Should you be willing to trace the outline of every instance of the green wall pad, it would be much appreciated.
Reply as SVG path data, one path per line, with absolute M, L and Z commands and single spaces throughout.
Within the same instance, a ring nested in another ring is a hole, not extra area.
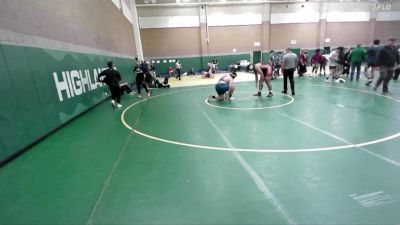
M 106 67 L 107 61 L 113 60 L 115 65 L 120 71 L 124 81 L 133 82 L 133 59 L 120 58 L 40 48 L 0 44 L 0 93 L 3 99 L 0 103 L 0 162 L 44 136 L 107 97 L 104 92 L 109 90 L 106 86 L 96 82 L 97 74 Z

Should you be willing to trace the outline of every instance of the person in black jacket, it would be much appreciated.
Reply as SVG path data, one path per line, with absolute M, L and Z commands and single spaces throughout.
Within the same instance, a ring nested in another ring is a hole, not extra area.
M 118 70 L 114 69 L 114 65 L 112 61 L 108 61 L 110 62 L 107 62 L 108 69 L 105 70 L 101 72 L 98 76 L 98 81 L 102 82 L 107 84 L 110 90 L 112 96 L 112 100 L 111 103 L 113 107 L 117 107 L 119 108 L 123 106 L 120 104 L 121 96 L 121 91 L 119 83 L 121 79 L 121 76 Z
M 143 87 L 147 93 L 147 96 L 150 97 L 150 93 L 147 87 L 147 85 L 145 81 L 145 73 L 140 67 L 136 66 L 133 72 L 135 73 L 136 77 L 135 81 L 138 93 L 138 97 L 141 98 L 141 88 Z
M 377 39 L 373 41 L 373 46 L 370 47 L 367 52 L 367 65 L 365 68 L 365 73 L 368 79 L 368 81 L 365 85 L 369 86 L 373 81 L 374 79 L 375 72 L 378 68 L 376 65 L 376 56 L 379 49 L 380 40 Z M 370 73 L 369 75 L 368 73 L 368 69 L 371 68 Z
M 400 59 L 399 56 L 398 51 L 396 48 L 395 43 L 397 39 L 393 37 L 392 37 L 388 39 L 387 45 L 384 46 L 379 49 L 376 56 L 376 64 L 381 67 L 380 68 L 380 76 L 375 85 L 374 90 L 376 91 L 379 86 L 383 81 L 383 94 L 388 94 L 388 85 L 393 76 L 395 66 L 400 63 Z
M 342 75 L 344 71 L 344 68 L 346 61 L 344 47 L 338 47 L 339 51 L 339 53 L 337 65 L 337 76 L 339 79 L 341 74 Z

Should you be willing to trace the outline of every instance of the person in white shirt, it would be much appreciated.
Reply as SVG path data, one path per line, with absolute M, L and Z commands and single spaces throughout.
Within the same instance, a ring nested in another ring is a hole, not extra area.
M 330 73 L 326 78 L 325 82 L 331 82 L 336 79 L 337 79 L 336 75 L 338 62 L 339 60 L 339 48 L 337 48 L 329 54 L 329 65 Z M 331 80 L 330 78 L 331 76 Z
M 177 73 L 176 78 L 177 79 L 181 80 L 181 72 L 182 66 L 179 60 L 177 59 L 175 64 L 175 68 Z

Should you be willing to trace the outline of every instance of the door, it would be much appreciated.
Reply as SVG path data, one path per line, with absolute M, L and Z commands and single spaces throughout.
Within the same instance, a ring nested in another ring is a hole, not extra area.
M 254 51 L 253 54 L 253 64 L 260 63 L 261 61 L 261 51 Z
M 300 55 L 300 48 L 293 48 L 292 51 L 294 53 L 297 55 Z

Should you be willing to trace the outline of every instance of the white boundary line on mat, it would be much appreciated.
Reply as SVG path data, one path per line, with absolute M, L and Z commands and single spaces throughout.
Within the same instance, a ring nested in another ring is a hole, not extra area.
M 121 120 L 124 126 L 135 133 L 139 135 L 153 140 L 171 144 L 194 148 L 211 150 L 230 151 L 254 152 L 269 153 L 284 153 L 307 152 L 328 151 L 339 150 L 363 147 L 380 143 L 394 139 L 400 137 L 400 132 L 378 139 L 360 143 L 356 144 L 348 144 L 336 146 L 324 147 L 309 148 L 289 149 L 264 149 L 242 148 L 218 147 L 217 146 L 199 145 L 193 144 L 170 140 L 161 138 L 151 135 L 142 132 L 138 130 L 131 127 L 125 120 L 125 115 L 128 110 L 133 107 L 147 100 L 148 99 L 144 99 L 134 103 L 126 108 L 121 115 Z M 350 90 L 380 96 L 400 103 L 400 100 L 396 99 L 392 97 L 383 95 L 376 93 L 366 91 L 343 87 L 339 87 L 323 85 L 302 84 L 307 86 L 324 87 L 336 88 Z M 186 89 L 162 94 L 150 97 L 150 99 L 171 94 L 197 89 L 202 89 L 208 87 L 203 87 L 199 88 Z

